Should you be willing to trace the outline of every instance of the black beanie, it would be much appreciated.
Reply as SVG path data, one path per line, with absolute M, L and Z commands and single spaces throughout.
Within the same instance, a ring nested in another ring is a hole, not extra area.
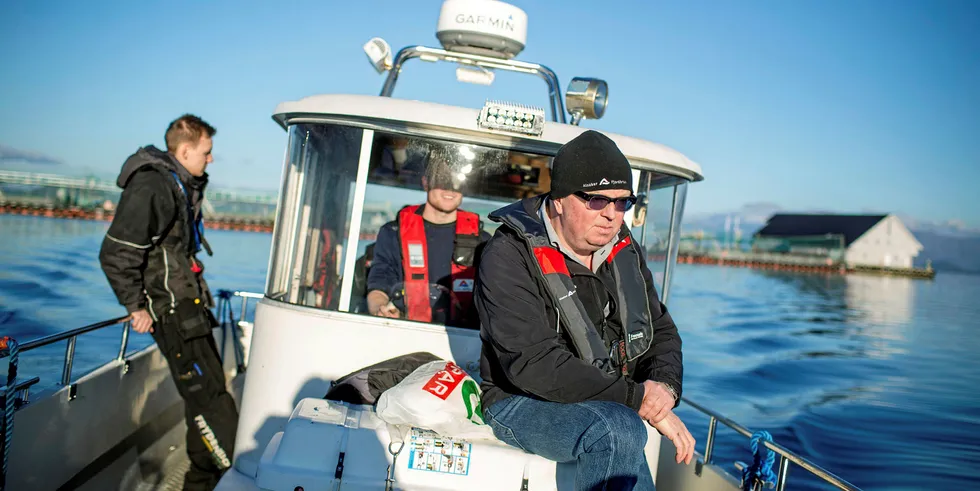
M 577 191 L 592 192 L 601 190 L 620 189 L 632 191 L 632 171 L 628 160 L 611 139 L 596 131 L 588 130 L 568 142 L 559 149 L 552 163 L 550 196 L 554 198 L 565 197 Z

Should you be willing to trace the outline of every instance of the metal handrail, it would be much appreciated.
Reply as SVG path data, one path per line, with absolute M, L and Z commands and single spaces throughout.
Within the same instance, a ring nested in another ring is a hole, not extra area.
M 99 322 L 78 328 L 65 331 L 30 341 L 21 345 L 20 349 L 22 353 L 68 339 L 64 358 L 62 376 L 60 381 L 63 386 L 71 386 L 71 375 L 77 336 L 122 323 L 124 325 L 122 335 L 119 352 L 116 359 L 121 361 L 124 357 L 126 348 L 128 344 L 128 336 L 130 324 L 128 315 Z M 74 393 L 70 392 L 69 399 L 74 399 Z
M 127 315 L 99 322 L 36 339 L 20 344 L 20 352 L 22 353 L 63 341 L 67 341 L 63 364 L 62 376 L 60 382 L 62 386 L 71 386 L 72 374 L 72 368 L 76 345 L 76 339 L 80 335 L 122 323 L 123 327 L 121 335 L 119 350 L 115 360 L 120 361 L 125 359 L 128 346 L 130 327 L 130 316 Z M 260 299 L 264 296 L 259 293 L 236 291 L 231 295 L 242 297 L 242 303 L 240 317 L 236 327 L 240 327 L 251 324 L 244 321 L 247 314 L 248 304 L 248 299 Z M 36 377 L 28 382 L 28 387 L 38 382 Z M 25 404 L 29 401 L 22 395 L 21 399 Z M 74 394 L 70 391 L 69 400 L 74 399 Z
M 4 404 L 13 400 L 13 405 L 5 408 L 8 413 L 3 415 L 2 436 L 0 443 L 0 460 L 3 464 L 0 474 L 0 491 L 5 490 L 6 465 L 9 455 L 10 436 L 13 430 L 14 413 L 29 401 L 30 387 L 40 382 L 39 376 L 20 381 L 13 380 L 16 374 L 16 358 L 21 353 L 53 344 L 60 341 L 67 341 L 61 381 L 61 385 L 68 386 L 68 401 L 74 400 L 76 395 L 76 386 L 71 383 L 71 374 L 77 336 L 115 325 L 123 324 L 119 350 L 115 361 L 125 361 L 131 324 L 130 317 L 127 315 L 54 334 L 20 344 L 13 340 L 15 347 L 10 355 L 12 372 L 8 377 L 8 386 L 2 386 Z M 247 314 L 248 298 L 258 299 L 263 298 L 263 294 L 236 291 L 231 295 L 243 297 L 241 319 L 235 327 L 241 327 Z M 127 360 L 123 365 L 123 373 L 127 373 L 129 365 Z M 239 360 L 239 368 L 243 366 L 244 360 Z M 5 354 L 2 358 L 9 356 Z
M 785 489 L 790 462 L 795 463 L 817 477 L 841 490 L 848 491 L 862 491 L 858 487 L 837 476 L 829 471 L 811 462 L 788 449 L 774 442 L 768 441 L 760 441 L 764 446 L 781 456 L 775 486 L 776 491 L 784 491 Z M 711 464 L 717 422 L 720 422 L 747 438 L 753 438 L 753 432 L 732 420 L 702 406 L 685 397 L 681 397 L 683 402 L 704 414 L 710 417 L 708 434 L 706 440 L 706 448 L 704 454 L 704 465 Z
M 41 381 L 37 376 L 26 380 L 16 380 L 17 366 L 17 358 L 19 354 L 56 343 L 60 341 L 69 340 L 65 349 L 65 358 L 61 373 L 61 386 L 68 386 L 68 401 L 74 400 L 76 395 L 76 385 L 71 383 L 71 369 L 75 354 L 75 343 L 80 335 L 122 323 L 122 337 L 119 342 L 119 351 L 114 361 L 124 362 L 122 373 L 129 373 L 129 362 L 126 358 L 126 350 L 129 344 L 130 316 L 127 315 L 54 334 L 20 344 L 12 339 L 13 348 L 1 358 L 11 357 L 10 368 L 6 386 L 0 386 L 2 392 L 1 403 L 4 407 L 0 413 L 0 461 L 0 491 L 4 491 L 6 487 L 7 462 L 10 455 L 10 445 L 16 411 L 29 402 L 31 386 Z M 224 329 L 241 328 L 248 313 L 248 298 L 262 298 L 262 294 L 237 291 L 230 295 L 242 297 L 241 321 L 232 326 L 222 323 Z M 239 369 L 243 370 L 245 361 L 239 355 L 240 344 L 237 344 L 235 354 Z M 229 301 L 228 308 L 230 313 L 232 307 Z
M 239 296 L 245 298 L 260 299 L 264 298 L 264 295 L 260 293 L 249 292 L 243 291 L 234 291 L 233 294 L 235 296 Z
M 65 331 L 48 336 L 29 341 L 20 345 L 20 350 L 22 353 L 28 351 L 55 343 L 63 340 L 123 322 L 129 318 L 129 315 L 99 322 L 82 327 Z
M 232 295 L 241 297 L 242 300 L 240 312 L 242 313 L 237 323 L 238 328 L 252 327 L 252 323 L 245 320 L 247 311 L 248 299 L 260 299 L 264 298 L 264 294 L 242 291 L 235 291 Z
M 419 58 L 428 61 L 444 61 L 467 65 L 504 70 L 536 75 L 544 80 L 548 86 L 551 113 L 553 122 L 566 123 L 565 109 L 558 78 L 554 71 L 543 65 L 532 63 L 496 58 L 474 54 L 420 46 L 410 46 L 400 50 L 395 57 L 380 94 L 383 97 L 391 97 L 403 64 L 410 59 Z
M 19 400 L 22 402 L 18 404 L 21 404 L 28 400 L 29 396 L 30 388 L 41 380 L 36 376 L 29 379 L 17 382 L 12 386 L 11 391 L 13 393 L 21 393 Z
M 226 325 L 224 322 L 225 315 L 228 315 L 229 324 L 232 324 L 242 330 L 252 327 L 252 323 L 245 320 L 247 316 L 249 299 L 261 299 L 265 297 L 263 294 L 243 291 L 238 291 L 218 290 L 218 296 L 219 300 L 216 306 L 218 319 L 224 330 Z M 236 364 L 239 373 L 244 373 L 246 366 L 244 347 L 236 337 L 233 341 L 233 346 Z M 234 315 L 230 299 L 234 296 L 241 297 L 240 317 L 236 322 Z M 229 334 L 225 329 L 220 354 L 221 359 L 225 360 L 225 348 L 227 344 L 225 341 Z

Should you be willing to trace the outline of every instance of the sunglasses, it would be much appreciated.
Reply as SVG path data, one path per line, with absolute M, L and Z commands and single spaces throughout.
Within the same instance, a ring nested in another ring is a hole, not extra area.
M 601 195 L 587 193 L 580 191 L 575 191 L 574 195 L 584 200 L 589 209 L 595 211 L 602 211 L 611 203 L 615 203 L 615 210 L 618 212 L 624 212 L 630 210 L 637 200 L 637 196 L 631 196 L 619 198 L 611 198 Z

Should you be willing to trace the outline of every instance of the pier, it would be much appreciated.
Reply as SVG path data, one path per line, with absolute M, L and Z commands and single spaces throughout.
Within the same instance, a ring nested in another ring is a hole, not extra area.
M 0 215 L 14 215 L 74 219 L 111 222 L 114 214 L 101 208 L 87 209 L 76 207 L 59 207 L 39 206 L 35 204 L 26 204 L 6 203 L 0 205 Z M 234 216 L 212 216 L 204 219 L 204 228 L 218 230 L 232 230 L 254 232 L 271 233 L 273 229 L 274 219 L 269 219 Z
M 936 277 L 928 259 L 925 268 L 914 267 L 914 261 L 923 249 L 922 245 L 895 214 L 798 214 L 778 213 L 769 217 L 765 225 L 749 237 L 743 240 L 737 216 L 734 222 L 727 220 L 721 236 L 699 231 L 682 235 L 679 242 L 677 262 L 683 264 L 704 264 L 812 273 L 841 274 L 861 273 L 929 279 Z
M 859 273 L 898 276 L 925 279 L 935 278 L 935 271 L 931 267 L 921 268 L 911 268 L 857 265 L 852 265 L 826 257 L 733 250 L 715 250 L 713 251 L 687 251 L 678 253 L 677 262 L 681 264 L 696 264 L 763 269 L 805 273 L 844 274 Z
M 0 214 L 103 221 L 111 221 L 121 192 L 115 182 L 94 177 L 79 177 L 0 170 Z M 244 192 L 232 190 L 209 189 L 202 204 L 205 228 L 219 230 L 233 230 L 268 233 L 273 230 L 277 200 L 277 192 Z

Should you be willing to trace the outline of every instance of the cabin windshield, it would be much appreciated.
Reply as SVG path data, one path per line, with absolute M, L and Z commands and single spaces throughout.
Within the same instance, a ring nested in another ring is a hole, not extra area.
M 291 125 L 266 291 L 267 298 L 303 306 L 368 315 L 367 299 L 369 278 L 377 285 L 379 272 L 371 276 L 376 247 L 391 253 L 392 223 L 404 207 L 424 204 L 432 199 L 453 198 L 450 194 L 432 197 L 423 186 L 427 180 L 441 189 L 450 188 L 463 194 L 459 209 L 480 215 L 483 239 L 492 235 L 498 225 L 487 218 L 492 211 L 526 197 L 549 191 L 551 156 L 505 148 L 448 141 L 420 135 L 371 130 L 333 124 L 303 123 Z M 639 204 L 625 216 L 636 238 L 646 247 L 648 261 L 660 295 L 669 284 L 670 266 L 676 261 L 677 239 L 670 232 L 678 228 L 686 189 L 686 180 L 646 170 L 633 170 Z M 456 324 L 435 315 L 438 291 L 453 291 L 444 278 L 431 278 L 434 324 Z M 389 297 L 404 286 L 400 281 L 391 280 Z

